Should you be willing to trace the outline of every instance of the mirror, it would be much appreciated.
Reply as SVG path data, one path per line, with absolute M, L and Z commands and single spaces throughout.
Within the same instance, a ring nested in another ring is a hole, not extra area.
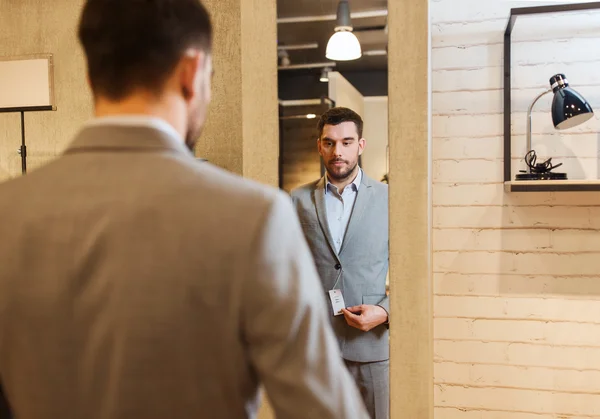
M 280 136 L 279 187 L 291 194 L 327 296 L 330 291 L 340 292 L 346 307 L 362 307 L 350 313 L 335 314 L 333 298 L 326 298 L 332 310 L 332 325 L 340 343 L 341 354 L 363 395 L 366 406 L 374 419 L 387 419 L 389 414 L 389 326 L 386 321 L 389 310 L 388 190 L 389 151 L 388 142 L 388 117 L 387 0 L 324 1 L 318 0 L 293 1 L 278 0 L 278 84 Z M 352 323 L 353 315 L 366 319 L 370 310 L 383 315 L 372 329 L 365 332 Z M 357 51 L 360 44 L 361 58 L 345 60 Z M 352 115 L 358 115 L 361 122 L 357 123 Z

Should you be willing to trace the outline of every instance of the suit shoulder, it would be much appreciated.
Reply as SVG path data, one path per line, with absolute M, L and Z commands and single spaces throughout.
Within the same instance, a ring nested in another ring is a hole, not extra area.
M 378 192 L 385 193 L 383 194 L 388 194 L 389 189 L 389 185 L 385 183 L 379 182 L 374 182 L 374 186 Z
M 307 195 L 311 194 L 312 192 L 316 187 L 319 181 L 320 180 L 316 180 L 305 184 L 293 189 L 290 193 L 290 195 L 294 198 L 300 198 Z
M 388 202 L 389 196 L 389 188 L 388 184 L 377 182 L 377 183 L 374 187 L 376 195 L 382 197 L 380 198 Z
M 194 175 L 190 185 L 185 188 L 185 193 L 178 194 L 178 207 L 185 205 L 188 211 L 198 218 L 198 214 L 205 214 L 200 218 L 204 224 L 219 225 L 228 225 L 227 229 L 221 231 L 221 237 L 233 240 L 241 246 L 249 240 L 253 240 L 261 229 L 274 220 L 288 219 L 295 214 L 289 195 L 277 188 L 244 178 L 208 163 L 202 163 L 193 167 Z
M 198 169 L 198 180 L 203 183 L 205 188 L 210 188 L 214 194 L 226 196 L 232 201 L 261 201 L 268 204 L 287 194 L 277 188 L 248 179 L 220 168 L 209 163 L 202 163 Z M 198 188 L 198 192 L 202 191 Z
M 372 178 L 367 176 L 366 178 L 369 186 L 373 188 L 376 193 L 379 193 L 387 195 L 388 193 L 388 188 L 389 188 L 387 183 L 380 182 L 375 180 Z

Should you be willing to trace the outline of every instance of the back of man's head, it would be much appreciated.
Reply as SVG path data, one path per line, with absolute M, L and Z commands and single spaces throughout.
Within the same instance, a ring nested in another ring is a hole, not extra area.
M 89 80 L 95 97 L 101 96 L 112 101 L 120 101 L 136 90 L 142 90 L 158 95 L 187 49 L 193 48 L 210 52 L 212 41 L 212 27 L 209 14 L 199 0 L 87 0 L 81 18 L 78 34 L 87 59 Z

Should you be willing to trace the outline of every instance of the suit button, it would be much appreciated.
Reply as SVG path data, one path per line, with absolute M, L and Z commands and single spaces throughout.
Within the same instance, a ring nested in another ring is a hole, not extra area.
M 335 265 L 335 269 L 338 270 L 342 269 L 341 268 L 341 263 L 340 265 L 339 263 Z

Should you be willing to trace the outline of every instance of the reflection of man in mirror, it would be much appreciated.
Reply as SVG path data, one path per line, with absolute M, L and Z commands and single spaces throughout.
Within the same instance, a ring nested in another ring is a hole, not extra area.
M 358 113 L 346 108 L 339 107 L 331 109 L 321 116 L 318 125 L 318 149 L 327 171 L 323 178 L 292 191 L 292 198 L 316 264 L 324 290 L 329 298 L 331 318 L 346 365 L 354 377 L 369 412 L 374 419 L 387 419 L 389 415 L 389 303 L 386 294 L 386 277 L 389 263 L 388 242 L 388 185 L 369 178 L 358 165 L 359 157 L 363 152 L 366 141 L 362 138 L 363 122 Z

